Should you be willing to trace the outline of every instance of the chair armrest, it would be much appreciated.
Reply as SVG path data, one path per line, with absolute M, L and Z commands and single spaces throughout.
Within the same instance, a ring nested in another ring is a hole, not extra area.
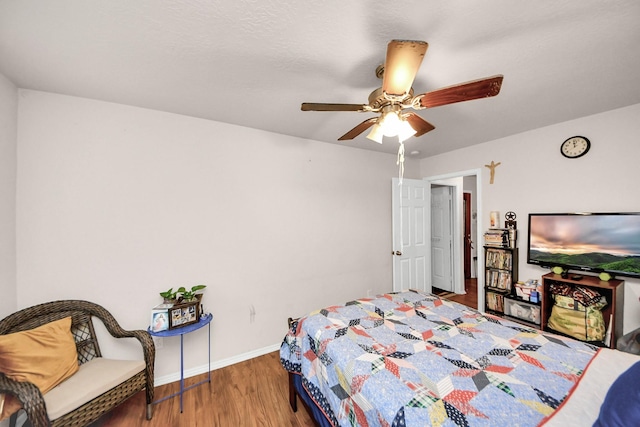
M 31 383 L 12 380 L 4 374 L 0 372 L 0 393 L 10 394 L 18 398 L 22 404 L 27 416 L 33 427 L 46 427 L 50 426 L 50 421 L 47 414 L 46 407 L 43 397 L 38 387 Z
M 110 334 L 116 338 L 134 338 L 138 340 L 142 346 L 146 367 L 146 389 L 147 403 L 150 404 L 153 402 L 154 394 L 154 377 L 155 355 L 155 345 L 150 335 L 147 331 L 139 330 L 126 330 L 122 328 L 110 312 L 96 304 L 88 302 L 83 302 L 87 311 L 101 320 Z
M 155 345 L 151 336 L 147 331 L 137 330 L 125 331 L 128 336 L 136 338 L 140 343 L 143 349 L 143 353 L 146 367 L 146 394 L 147 404 L 150 405 L 154 400 L 154 378 L 155 356 Z M 147 419 L 151 419 L 149 415 Z
M 148 366 L 154 366 L 155 356 L 155 346 L 151 337 L 147 331 L 139 330 L 126 330 L 121 327 L 117 321 L 109 311 L 99 305 L 85 301 L 75 301 L 76 305 L 81 306 L 82 309 L 101 320 L 109 333 L 116 338 L 136 338 L 140 343 L 143 349 L 145 361 Z

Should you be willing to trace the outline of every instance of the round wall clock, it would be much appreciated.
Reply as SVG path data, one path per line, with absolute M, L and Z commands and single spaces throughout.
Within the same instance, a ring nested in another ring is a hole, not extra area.
M 563 156 L 573 159 L 578 158 L 584 155 L 589 151 L 591 144 L 589 140 L 585 137 L 581 136 L 574 136 L 564 141 L 561 145 L 560 150 Z

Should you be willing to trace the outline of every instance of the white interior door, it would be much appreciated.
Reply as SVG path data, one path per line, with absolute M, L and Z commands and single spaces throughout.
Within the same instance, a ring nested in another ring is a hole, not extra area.
M 448 291 L 453 291 L 452 270 L 452 260 L 453 256 L 452 245 L 452 238 L 453 234 L 451 216 L 452 218 L 452 188 L 448 186 L 433 186 L 431 189 L 431 283 L 433 287 Z
M 393 291 L 398 291 L 410 289 L 414 289 L 431 292 L 431 284 L 427 281 L 428 262 L 428 252 L 427 247 L 429 210 L 428 209 L 429 184 L 422 180 L 403 179 L 402 185 L 399 185 L 399 178 L 392 178 L 392 195 L 393 271 Z
M 425 181 L 434 185 L 447 185 L 457 189 L 457 180 L 462 181 L 466 177 L 473 177 L 473 186 L 475 204 L 474 209 L 476 213 L 476 220 L 477 224 L 483 224 L 482 185 L 477 184 L 482 182 L 482 177 L 485 171 L 479 168 L 470 170 L 435 176 L 425 177 Z M 462 232 L 458 238 L 454 230 L 454 257 L 453 260 L 454 271 L 453 280 L 455 292 L 460 294 L 465 293 L 463 271 L 462 264 L 463 254 L 455 255 L 459 252 L 455 248 L 455 241 L 462 243 Z M 477 288 L 478 306 L 482 312 L 485 303 L 484 292 L 484 276 L 480 273 L 477 277 Z M 484 268 L 484 260 L 482 256 L 478 256 L 476 270 L 482 272 Z M 462 229 L 463 221 L 461 215 L 459 221 L 454 214 L 453 219 L 454 229 L 456 223 L 460 224 L 459 229 Z M 471 236 L 474 241 L 479 242 L 477 226 Z M 454 190 L 454 195 L 460 194 L 464 183 L 460 183 L 460 190 Z M 455 201 L 456 197 L 454 196 L 454 212 L 461 212 L 461 208 L 455 208 Z M 428 243 L 429 247 L 428 251 L 431 252 L 431 242 L 429 238 Z M 461 261 L 456 261 L 457 257 Z M 457 246 L 461 248 L 462 244 Z

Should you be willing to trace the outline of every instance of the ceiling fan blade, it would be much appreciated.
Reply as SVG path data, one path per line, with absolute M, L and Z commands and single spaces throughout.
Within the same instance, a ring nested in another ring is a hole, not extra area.
M 426 93 L 418 95 L 414 98 L 414 105 L 416 105 L 416 100 L 419 100 L 419 105 L 423 108 L 431 108 L 444 105 L 498 95 L 500 91 L 503 78 L 503 74 L 472 81 Z
M 399 40 L 393 40 L 388 44 L 384 68 L 382 90 L 388 95 L 401 97 L 409 92 L 429 44 L 423 41 Z
M 419 137 L 432 130 L 436 128 L 432 124 L 428 122 L 418 115 L 412 112 L 410 112 L 404 116 L 411 126 L 416 132 L 415 137 Z
M 301 108 L 302 111 L 350 111 L 361 112 L 368 111 L 367 109 L 368 105 L 356 104 L 348 104 L 326 103 L 302 103 Z
M 366 130 L 378 121 L 378 117 L 376 117 L 365 120 L 346 133 L 337 140 L 341 140 L 339 141 L 346 140 L 350 140 L 356 137 Z

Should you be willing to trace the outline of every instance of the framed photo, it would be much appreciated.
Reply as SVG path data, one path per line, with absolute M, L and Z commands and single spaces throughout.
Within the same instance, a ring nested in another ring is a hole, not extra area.
M 172 329 L 199 322 L 199 307 L 200 301 L 197 300 L 192 302 L 175 305 L 169 309 L 169 320 L 170 318 L 169 328 Z
M 169 309 L 171 305 L 166 306 L 165 303 L 161 305 L 153 308 L 151 314 L 151 331 L 156 332 L 164 331 L 169 329 Z
M 490 228 L 497 228 L 500 226 L 499 223 L 499 212 L 497 211 L 491 211 L 490 214 Z

